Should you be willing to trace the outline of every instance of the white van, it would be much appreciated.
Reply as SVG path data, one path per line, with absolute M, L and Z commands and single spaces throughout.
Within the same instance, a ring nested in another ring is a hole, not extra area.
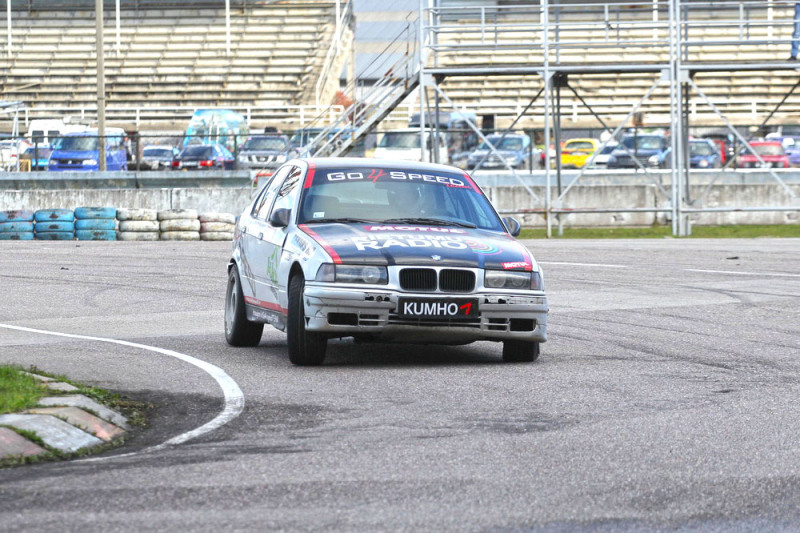
M 30 121 L 28 131 L 26 136 L 32 144 L 38 144 L 50 146 L 53 142 L 57 138 L 68 133 L 84 131 L 88 128 L 80 124 L 69 124 L 60 119 L 36 119 Z
M 415 161 L 422 161 L 422 155 L 420 145 L 420 129 L 403 129 L 384 132 L 373 153 L 373 158 L 386 159 L 393 159 Z M 440 132 L 439 139 L 439 152 L 442 163 L 448 163 L 448 149 L 445 134 Z M 430 152 L 432 149 L 432 132 L 426 131 L 427 148 L 430 160 Z

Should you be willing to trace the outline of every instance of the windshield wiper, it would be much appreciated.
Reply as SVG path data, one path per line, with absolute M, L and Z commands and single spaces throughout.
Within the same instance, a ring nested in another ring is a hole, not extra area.
M 461 221 L 436 218 L 429 218 L 421 217 L 419 218 L 396 218 L 383 220 L 382 223 L 394 224 L 398 223 L 403 224 L 421 224 L 445 226 L 456 226 L 468 228 L 476 228 L 477 226 L 472 223 Z
M 323 218 L 311 219 L 304 222 L 305 224 L 318 223 L 364 223 L 375 224 L 379 222 L 373 220 L 357 218 L 342 217 L 340 218 Z

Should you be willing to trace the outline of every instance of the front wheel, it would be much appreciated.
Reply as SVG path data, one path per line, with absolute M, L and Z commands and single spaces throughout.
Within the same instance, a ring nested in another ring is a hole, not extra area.
M 289 358 L 291 363 L 301 366 L 317 366 L 323 364 L 327 345 L 327 338 L 317 333 L 307 332 L 303 298 L 305 280 L 301 273 L 291 278 L 289 286 L 289 302 L 287 322 L 287 338 Z
M 246 314 L 244 298 L 237 266 L 233 264 L 230 269 L 226 294 L 225 315 L 225 334 L 228 344 L 239 347 L 246 346 L 251 347 L 259 344 L 263 331 L 264 324 L 248 321 Z
M 532 362 L 536 360 L 540 353 L 540 342 L 534 342 L 513 340 L 503 341 L 503 360 L 506 362 Z

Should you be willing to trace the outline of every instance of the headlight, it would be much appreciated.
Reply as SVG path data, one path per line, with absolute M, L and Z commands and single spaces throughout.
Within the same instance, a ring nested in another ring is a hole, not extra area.
M 281 163 L 286 162 L 288 158 L 287 157 L 286 155 L 280 155 L 276 156 L 276 162 Z
M 84 165 L 96 165 L 98 164 L 97 160 L 93 159 L 85 159 L 87 160 L 83 160 L 82 163 Z
M 709 165 L 709 164 L 708 160 L 702 159 L 701 159 L 698 164 L 699 167 L 704 168 L 708 167 Z
M 388 272 L 386 266 L 368 266 L 332 264 L 327 263 L 320 266 L 315 279 L 317 281 L 328 282 L 351 283 L 378 284 L 384 285 L 388 283 Z
M 246 155 L 239 155 L 238 160 L 241 162 L 247 162 L 248 159 Z
M 648 160 L 648 164 L 652 166 L 658 166 L 660 163 L 657 155 L 652 155 Z
M 531 290 L 544 291 L 544 286 L 542 274 L 538 271 L 531 272 L 515 271 L 485 270 L 484 285 L 487 288 L 496 288 L 522 290 Z

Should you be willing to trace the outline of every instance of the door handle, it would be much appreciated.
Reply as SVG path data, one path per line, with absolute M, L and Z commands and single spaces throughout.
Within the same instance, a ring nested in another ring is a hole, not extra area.
M 258 238 L 261 240 L 263 240 L 263 232 L 261 233 L 259 233 Z

